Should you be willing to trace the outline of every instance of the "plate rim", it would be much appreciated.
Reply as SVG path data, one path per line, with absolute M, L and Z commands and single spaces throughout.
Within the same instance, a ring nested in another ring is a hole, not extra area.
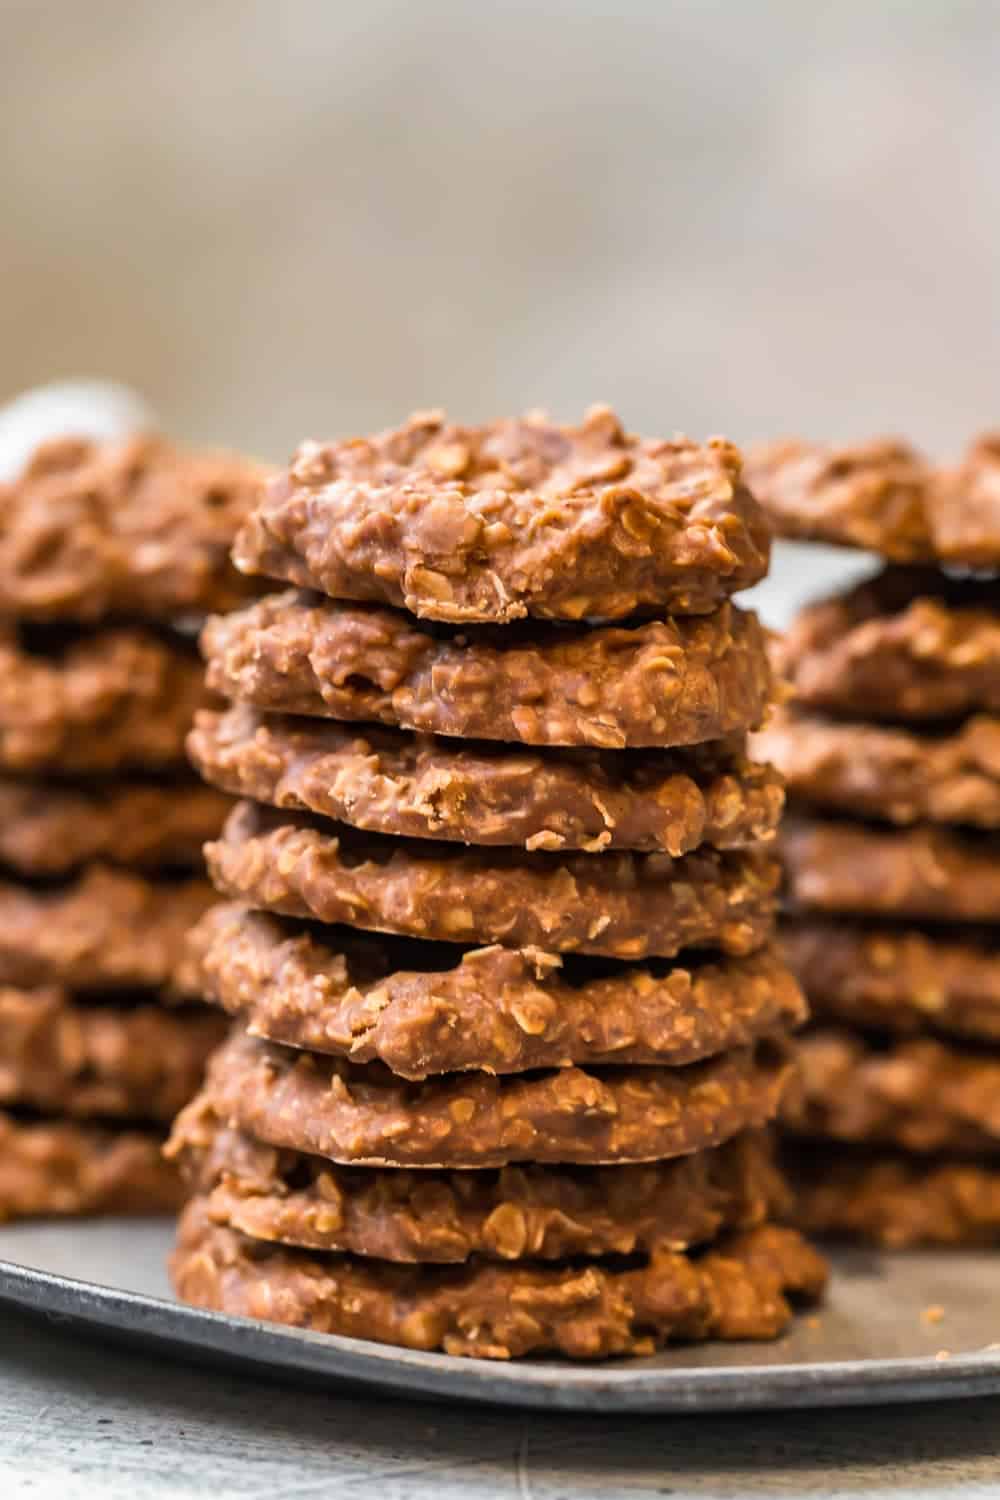
M 490 1361 L 409 1349 L 191 1307 L 169 1299 L 0 1259 L 0 1301 L 53 1319 L 73 1321 L 138 1342 L 151 1340 L 184 1358 L 201 1354 L 237 1364 L 249 1375 L 264 1368 L 282 1375 L 351 1382 L 396 1395 L 538 1410 L 608 1414 L 772 1410 L 962 1398 L 1000 1393 L 1000 1349 L 989 1349 L 942 1358 L 935 1355 L 715 1367 L 659 1367 L 627 1362 L 593 1365 Z

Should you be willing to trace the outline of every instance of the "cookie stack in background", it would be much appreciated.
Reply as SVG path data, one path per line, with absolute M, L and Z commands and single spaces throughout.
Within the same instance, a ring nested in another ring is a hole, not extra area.
M 200 846 L 221 827 L 230 800 L 198 782 L 185 762 L 184 741 L 196 709 L 207 701 L 191 623 L 250 592 L 227 558 L 232 536 L 250 508 L 260 471 L 233 459 L 178 454 L 155 438 L 103 443 L 68 438 L 41 446 L 18 479 L 0 486 L 0 1220 L 33 1215 L 166 1210 L 179 1202 L 179 1180 L 160 1155 L 164 1128 L 200 1084 L 205 1059 L 220 1037 L 219 1018 L 174 978 L 186 933 L 210 903 Z
M 806 1143 L 793 1152 L 802 1221 L 809 1229 L 857 1236 L 895 1247 L 917 1244 L 980 1244 L 1000 1241 L 1000 440 L 976 441 L 959 468 L 937 471 L 899 442 L 878 442 L 847 450 L 787 442 L 759 450 L 750 459 L 750 482 L 782 535 L 867 547 L 887 560 L 879 576 L 802 611 L 781 648 L 794 699 L 755 741 L 788 779 L 792 812 L 782 837 L 788 870 L 787 956 L 806 990 L 816 1021 L 801 1040 L 802 1083 L 788 1107 L 788 1127 Z
M 817 1296 L 825 1266 L 798 1234 L 770 1222 L 787 1200 L 762 1128 L 776 1113 L 788 1074 L 787 1031 L 803 1017 L 802 994 L 770 944 L 779 867 L 767 849 L 784 801 L 777 777 L 746 757 L 746 732 L 760 723 L 773 690 L 762 628 L 728 599 L 767 572 L 768 534 L 729 444 L 645 441 L 624 435 L 611 411 L 594 409 L 579 428 L 557 428 L 541 416 L 465 429 L 431 413 L 369 440 L 302 446 L 289 473 L 273 482 L 235 548 L 239 566 L 298 586 L 208 624 L 203 637 L 210 685 L 233 705 L 201 716 L 188 748 L 210 783 L 245 797 L 207 857 L 224 903 L 202 920 L 194 939 L 206 993 L 239 1021 L 171 1139 L 197 1193 L 182 1218 L 172 1271 L 180 1296 L 197 1305 L 421 1348 L 501 1358 L 549 1350 L 584 1358 L 647 1352 L 671 1338 L 772 1337 L 787 1324 L 791 1300 Z

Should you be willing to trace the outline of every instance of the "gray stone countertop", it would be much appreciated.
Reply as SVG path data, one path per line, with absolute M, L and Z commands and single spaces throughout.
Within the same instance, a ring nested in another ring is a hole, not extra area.
M 726 1416 L 597 1419 L 581 1416 L 547 1416 L 406 1402 L 345 1389 L 319 1393 L 105 1346 L 85 1332 L 0 1308 L 0 1496 L 66 1500 L 97 1496 L 105 1500 L 226 1500 L 230 1497 L 276 1500 L 368 1494 L 375 1500 L 450 1500 L 455 1495 L 507 1500 L 612 1500 L 628 1496 L 713 1497 L 891 1497 L 895 1500 L 931 1500 L 1000 1495 L 1000 1400 L 954 1401 L 922 1406 Z

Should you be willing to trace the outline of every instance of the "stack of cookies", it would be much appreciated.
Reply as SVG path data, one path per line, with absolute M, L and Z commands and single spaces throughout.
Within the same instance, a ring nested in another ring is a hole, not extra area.
M 158 1210 L 177 1203 L 180 1181 L 160 1156 L 164 1128 L 200 1084 L 205 1059 L 220 1037 L 219 1019 L 174 977 L 186 933 L 210 903 L 210 887 L 202 875 L 201 844 L 222 826 L 229 799 L 198 782 L 185 765 L 184 738 L 206 696 L 195 641 L 185 622 L 246 596 L 249 589 L 227 560 L 232 535 L 249 510 L 259 474 L 234 460 L 180 455 L 155 438 L 103 444 L 64 439 L 42 447 L 17 480 L 0 488 L 0 1220 L 25 1215 Z
M 801 1043 L 802 1085 L 788 1106 L 788 1128 L 805 1143 L 794 1152 L 803 1224 L 892 1246 L 1000 1242 L 1000 440 L 975 442 L 961 466 L 942 472 L 896 441 L 840 450 L 789 442 L 764 448 L 752 458 L 752 483 L 782 533 L 872 549 L 888 563 L 879 575 L 800 614 L 781 649 L 795 700 L 757 739 L 758 750 L 785 773 L 794 807 L 783 838 L 788 867 L 787 953 L 818 1019 Z
M 211 875 L 225 898 L 195 932 L 205 991 L 239 1022 L 171 1139 L 197 1193 L 183 1216 L 172 1271 L 181 1297 L 202 1306 L 408 1346 L 499 1358 L 549 1350 L 584 1358 L 648 1352 L 669 1339 L 772 1337 L 787 1324 L 790 1299 L 818 1295 L 825 1267 L 797 1233 L 770 1222 L 787 1201 L 762 1129 L 776 1113 L 788 1072 L 787 1030 L 802 1018 L 801 992 L 770 944 L 779 872 L 766 849 L 784 802 L 776 774 L 746 758 L 746 733 L 762 719 L 773 688 L 762 629 L 728 597 L 766 573 L 769 536 L 729 444 L 644 441 L 625 434 L 610 410 L 594 409 L 579 428 L 558 428 L 540 416 L 465 429 L 429 413 L 369 440 L 302 446 L 288 475 L 275 480 L 236 545 L 239 567 L 296 585 L 208 625 L 203 637 L 210 685 L 233 701 L 226 713 L 202 713 L 188 746 L 209 782 L 245 797 L 208 853 Z

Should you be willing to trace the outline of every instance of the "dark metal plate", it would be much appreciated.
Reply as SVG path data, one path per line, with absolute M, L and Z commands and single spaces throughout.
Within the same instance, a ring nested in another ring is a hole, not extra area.
M 862 1252 L 838 1253 L 832 1296 L 816 1316 L 801 1318 L 788 1336 L 774 1344 L 676 1348 L 651 1358 L 584 1367 L 544 1360 L 502 1364 L 408 1351 L 356 1340 L 314 1334 L 185 1308 L 171 1298 L 163 1268 L 171 1237 L 170 1225 L 106 1220 L 82 1225 L 20 1225 L 0 1232 L 0 1299 L 87 1327 L 96 1335 L 135 1343 L 195 1361 L 234 1365 L 315 1383 L 350 1381 L 398 1393 L 544 1409 L 599 1410 L 604 1413 L 779 1408 L 922 1400 L 1000 1393 L 1000 1257 L 986 1253 L 924 1253 L 889 1258 Z

